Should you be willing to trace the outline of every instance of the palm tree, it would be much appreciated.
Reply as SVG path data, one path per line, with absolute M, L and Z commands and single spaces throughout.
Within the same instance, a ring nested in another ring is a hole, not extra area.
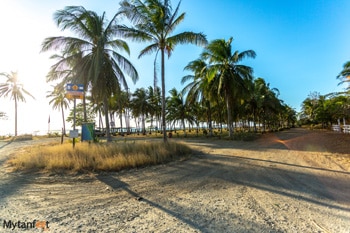
M 315 123 L 316 121 L 316 111 L 318 104 L 319 98 L 320 100 L 320 94 L 316 92 L 312 92 L 314 93 L 310 93 L 306 99 L 302 102 L 302 106 L 301 104 L 303 118 L 306 118 L 311 123 Z
M 84 88 L 83 101 L 84 117 L 84 121 L 87 122 L 86 99 L 86 93 L 88 92 L 88 88 L 89 82 L 86 77 L 88 77 L 88 70 L 82 70 L 79 76 L 85 78 L 82 80 L 77 80 L 77 75 L 73 69 L 75 67 L 79 64 L 83 63 L 83 54 L 76 51 L 62 51 L 63 54 L 53 54 L 50 58 L 58 61 L 53 65 L 52 65 L 47 76 L 46 82 L 61 80 L 61 85 L 63 86 L 68 83 L 76 83 L 83 84 Z
M 157 122 L 161 122 L 159 120 L 161 116 L 161 99 L 160 88 L 158 87 L 152 88 L 154 87 L 150 86 L 148 88 L 148 101 L 150 106 L 150 110 L 149 114 L 150 114 L 151 127 L 153 127 L 153 123 L 155 117 L 156 120 L 156 125 L 157 127 Z
M 51 98 L 51 100 L 49 102 L 50 106 L 52 103 L 52 108 L 54 109 L 61 110 L 63 125 L 63 134 L 66 135 L 65 119 L 64 110 L 65 108 L 66 110 L 69 106 L 69 101 L 66 97 L 65 95 L 64 86 L 59 84 L 55 86 L 52 87 L 54 88 L 52 92 L 51 92 L 45 97 L 47 98 Z
M 103 102 L 106 126 L 107 140 L 111 141 L 108 115 L 108 98 L 115 93 L 122 85 L 127 88 L 125 73 L 130 76 L 134 84 L 138 79 L 138 74 L 136 70 L 129 60 L 117 51 L 120 51 L 129 54 L 130 50 L 126 42 L 120 39 L 114 38 L 118 34 L 119 26 L 117 23 L 117 19 L 120 14 L 118 13 L 113 16 L 112 20 L 108 22 L 104 12 L 101 17 L 94 12 L 87 10 L 81 6 L 68 6 L 54 14 L 54 18 L 59 28 L 63 30 L 69 29 L 79 37 L 62 36 L 46 38 L 42 45 L 42 51 L 47 51 L 53 49 L 59 49 L 69 56 L 61 62 L 66 64 L 73 65 L 72 69 L 75 83 L 91 84 L 91 92 L 95 100 Z
M 190 107 L 187 105 L 183 96 L 183 93 L 179 92 L 174 88 L 169 91 L 170 95 L 168 99 L 167 100 L 167 104 L 168 108 L 167 115 L 168 120 L 173 122 L 176 123 L 176 121 L 180 120 L 183 128 L 185 138 L 187 136 L 185 122 L 185 120 L 189 120 L 187 121 L 191 122 L 195 121 L 190 112 Z
M 232 107 L 234 103 L 234 97 L 239 90 L 246 90 L 244 83 L 245 79 L 252 79 L 253 70 L 251 67 L 239 64 L 244 58 L 248 57 L 255 58 L 256 54 L 253 50 L 247 50 L 242 52 L 236 51 L 232 51 L 232 47 L 231 45 L 233 38 L 228 39 L 230 40 L 218 39 L 210 42 L 202 54 L 203 59 L 207 59 L 209 64 L 207 70 L 209 82 L 214 82 L 217 89 L 218 95 L 224 96 L 227 110 L 227 121 L 229 132 L 229 136 L 233 137 L 232 116 Z
M 207 120 L 209 128 L 209 136 L 213 136 L 212 122 L 211 101 L 213 101 L 213 86 L 214 85 L 210 86 L 206 74 L 208 64 L 202 59 L 198 59 L 190 62 L 184 69 L 193 72 L 193 74 L 184 76 L 181 81 L 182 85 L 188 81 L 192 81 L 183 88 L 182 93 L 187 94 L 186 102 L 192 104 L 195 102 L 201 103 L 202 106 L 205 106 L 207 115 Z
M 1 83 L 0 86 L 0 97 L 4 96 L 5 97 L 10 96 L 10 99 L 13 99 L 15 103 L 15 136 L 17 136 L 17 113 L 18 113 L 17 109 L 18 105 L 18 101 L 26 102 L 25 101 L 25 99 L 24 94 L 28 95 L 35 99 L 28 91 L 24 89 L 22 84 L 18 83 L 18 73 L 16 72 L 11 72 L 10 74 L 8 73 L 0 73 L 0 76 L 4 76 L 7 79 L 5 83 Z
M 139 88 L 135 90 L 136 91 L 132 94 L 132 98 L 133 97 L 131 101 L 132 107 L 132 109 L 134 117 L 138 116 L 141 117 L 142 127 L 142 133 L 145 134 L 146 132 L 145 123 L 145 119 L 149 112 L 150 106 L 148 102 L 148 91 L 144 88 Z
M 120 3 L 120 11 L 133 23 L 134 27 L 130 28 L 125 27 L 122 35 L 139 42 L 150 42 L 151 44 L 144 48 L 139 54 L 139 58 L 150 53 L 156 52 L 155 62 L 160 51 L 161 57 L 161 79 L 162 101 L 162 117 L 163 139 L 165 143 L 167 141 L 165 112 L 166 107 L 165 98 L 165 52 L 169 58 L 176 45 L 181 44 L 186 44 L 191 43 L 197 45 L 206 45 L 207 41 L 205 35 L 201 33 L 187 32 L 183 32 L 178 34 L 172 35 L 176 28 L 185 18 L 185 13 L 179 14 L 180 1 L 173 12 L 170 0 L 135 0 L 133 1 L 125 0 Z M 155 83 L 157 78 L 155 74 Z

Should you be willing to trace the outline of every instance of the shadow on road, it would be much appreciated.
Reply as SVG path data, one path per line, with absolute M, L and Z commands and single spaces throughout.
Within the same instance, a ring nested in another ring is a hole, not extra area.
M 151 206 L 156 208 L 178 219 L 196 229 L 200 229 L 200 226 L 198 225 L 194 222 L 189 219 L 183 218 L 180 214 L 173 211 L 162 206 L 162 205 L 158 204 L 138 195 L 138 194 L 130 189 L 128 184 L 121 181 L 111 176 L 110 176 L 99 175 L 95 177 L 100 181 L 111 187 L 115 190 L 121 189 L 127 192 L 133 197 L 137 200 L 145 202 Z
M 138 201 L 147 203 L 148 205 L 161 211 L 165 213 L 187 225 L 201 232 L 213 232 L 208 229 L 209 225 L 211 229 L 221 229 L 225 222 L 220 222 L 224 220 L 215 219 L 211 216 L 206 215 L 200 212 L 194 212 L 191 208 L 193 206 L 184 206 L 180 203 L 176 203 L 172 202 L 172 206 L 168 206 L 163 200 L 152 201 L 144 197 L 140 196 L 137 192 L 133 191 L 131 187 L 126 183 L 122 181 L 110 174 L 111 175 L 97 175 L 96 178 L 101 182 L 111 187 L 114 191 L 119 192 L 117 191 L 121 190 L 125 191 Z M 261 225 L 254 221 L 246 220 L 248 223 L 247 224 L 255 229 L 259 229 L 263 232 L 275 232 L 266 228 L 266 226 Z M 240 233 L 245 233 L 247 229 L 235 229 L 235 232 Z M 200 218 L 202 224 L 197 224 L 196 218 Z M 163 187 L 154 187 L 153 190 L 157 190 Z M 152 187 L 149 188 L 152 189 Z M 232 229 L 229 230 L 232 231 Z

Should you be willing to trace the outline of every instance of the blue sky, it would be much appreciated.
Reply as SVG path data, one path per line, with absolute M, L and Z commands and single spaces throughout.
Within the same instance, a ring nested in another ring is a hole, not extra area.
M 234 38 L 233 49 L 241 51 L 251 49 L 257 53 L 257 57 L 253 59 L 246 59 L 242 63 L 253 67 L 255 77 L 261 77 L 270 83 L 270 87 L 279 89 L 280 94 L 279 98 L 298 111 L 303 100 L 312 92 L 316 91 L 322 94 L 343 90 L 344 86 L 339 86 L 336 77 L 345 62 L 350 60 L 350 21 L 348 17 L 350 10 L 350 1 L 346 0 L 247 0 L 220 0 L 214 1 L 192 0 L 182 0 L 180 11 L 187 13 L 184 21 L 178 28 L 177 32 L 186 31 L 202 32 L 207 35 L 207 40 Z M 81 5 L 100 14 L 105 11 L 110 18 L 119 9 L 118 0 L 62 0 L 58 1 L 24 0 L 0 0 L 0 25 L 2 29 L 0 40 L 0 72 L 18 71 L 23 82 L 29 91 L 35 96 L 36 100 L 28 100 L 22 107 L 24 112 L 35 109 L 41 112 L 37 117 L 40 122 L 47 121 L 47 116 L 53 112 L 45 97 L 49 85 L 45 83 L 45 76 L 52 62 L 48 59 L 49 53 L 39 53 L 41 43 L 46 37 L 62 35 L 53 22 L 52 16 L 54 12 L 68 5 Z M 202 48 L 191 45 L 179 45 L 166 63 L 166 90 L 174 88 L 183 89 L 180 80 L 187 73 L 182 70 L 191 61 L 198 58 Z M 145 45 L 130 43 L 131 51 L 130 59 L 139 71 L 140 79 L 137 85 L 129 84 L 131 89 L 153 85 L 153 64 L 154 54 L 137 59 L 138 53 Z M 5 111 L 10 101 L 0 98 L 0 111 Z M 172 0 L 173 6 L 177 4 L 179 0 Z M 9 104 L 9 116 L 13 110 Z

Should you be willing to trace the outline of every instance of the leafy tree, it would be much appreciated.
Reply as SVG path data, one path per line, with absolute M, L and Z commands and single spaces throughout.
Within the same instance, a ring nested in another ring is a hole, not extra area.
M 306 120 L 310 123 L 317 123 L 316 120 L 316 111 L 320 94 L 316 92 L 312 92 L 314 93 L 310 93 L 306 99 L 302 102 L 302 106 L 301 107 L 302 113 L 301 118 Z
M 62 60 L 61 63 L 66 64 L 73 65 L 72 70 L 74 74 L 74 79 L 76 83 L 82 82 L 86 85 L 91 83 L 91 92 L 95 100 L 103 102 L 106 126 L 107 134 L 107 141 L 111 140 L 110 135 L 108 99 L 111 95 L 115 94 L 122 84 L 127 89 L 126 74 L 131 77 L 132 81 L 136 82 L 138 78 L 138 74 L 136 70 L 129 60 L 122 55 L 119 51 L 129 54 L 129 48 L 126 42 L 120 39 L 114 37 L 118 35 L 119 27 L 117 20 L 120 14 L 118 13 L 114 15 L 111 21 L 107 21 L 104 12 L 101 17 L 94 12 L 87 10 L 81 6 L 68 6 L 54 14 L 55 21 L 60 29 L 65 30 L 70 29 L 77 37 L 68 36 L 50 37 L 45 39 L 42 45 L 42 51 L 47 51 L 53 49 L 60 49 L 63 53 L 68 55 L 67 58 Z
M 161 56 L 161 80 L 162 102 L 162 117 L 163 139 L 165 143 L 167 141 L 166 130 L 166 121 L 165 117 L 166 113 L 165 86 L 165 53 L 169 58 L 176 45 L 189 43 L 197 45 L 206 45 L 207 43 L 206 37 L 201 33 L 196 33 L 188 31 L 173 35 L 176 28 L 185 18 L 185 13 L 179 14 L 180 1 L 173 12 L 170 0 L 132 0 L 134 1 L 125 0 L 120 3 L 121 6 L 120 11 L 130 20 L 134 27 L 125 27 L 123 31 L 122 35 L 139 42 L 150 42 L 151 44 L 146 47 L 140 52 L 139 57 L 155 52 L 156 53 L 155 62 L 159 51 Z M 155 73 L 155 83 L 157 79 Z
M 76 106 L 76 114 L 75 125 L 78 126 L 82 126 L 83 123 L 88 122 L 94 122 L 96 116 L 92 105 L 87 105 L 86 110 L 87 117 L 87 121 L 85 121 L 84 116 L 84 108 L 82 103 L 78 103 Z M 67 118 L 67 122 L 68 122 L 72 123 L 72 127 L 73 127 L 74 119 L 74 110 L 73 108 L 70 112 L 68 117 Z
M 4 96 L 5 97 L 9 96 L 10 98 L 14 100 L 15 104 L 15 136 L 17 136 L 17 119 L 18 109 L 17 111 L 18 105 L 18 101 L 26 102 L 24 95 L 25 94 L 31 96 L 34 100 L 34 96 L 31 95 L 28 91 L 23 88 L 23 84 L 18 83 L 18 73 L 16 72 L 12 72 L 10 73 L 0 73 L 0 76 L 4 76 L 6 78 L 6 82 L 0 84 L 0 97 Z

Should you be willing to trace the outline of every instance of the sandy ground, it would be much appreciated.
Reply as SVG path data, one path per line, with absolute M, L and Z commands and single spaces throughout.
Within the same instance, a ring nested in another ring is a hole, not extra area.
M 37 220 L 32 225 L 51 232 L 281 232 L 343 232 L 350 233 L 350 135 L 339 134 L 331 132 L 318 132 L 299 129 L 294 129 L 287 131 L 265 135 L 259 140 L 252 142 L 243 142 L 219 140 L 189 140 L 185 142 L 193 148 L 194 154 L 192 158 L 184 161 L 116 173 L 82 174 L 77 175 L 31 174 L 17 172 L 9 172 L 5 160 L 12 154 L 34 141 L 6 143 L 0 141 L 0 232 L 22 232 L 23 229 L 8 230 L 9 222 L 14 223 L 20 221 L 19 225 Z M 29 223 L 27 232 L 40 232 L 43 230 L 32 228 Z

